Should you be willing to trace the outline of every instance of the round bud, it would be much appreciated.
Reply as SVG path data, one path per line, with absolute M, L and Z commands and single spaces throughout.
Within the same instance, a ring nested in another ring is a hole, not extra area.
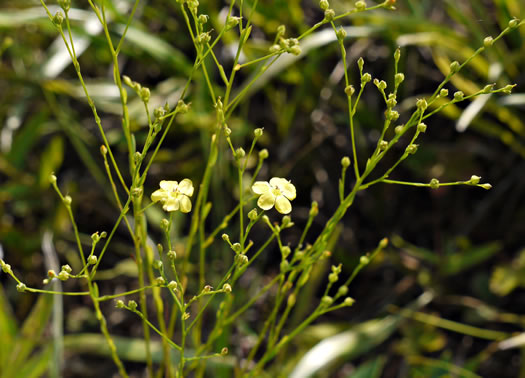
M 427 125 L 424 123 L 419 123 L 417 126 L 417 131 L 421 133 L 425 133 L 427 129 Z
M 384 140 L 383 140 L 381 141 L 380 141 L 378 145 L 380 150 L 384 151 L 385 150 L 388 148 L 388 142 Z
M 222 291 L 226 293 L 230 293 L 232 292 L 232 288 L 230 284 L 226 283 L 225 283 L 222 288 Z
M 366 9 L 366 2 L 362 0 L 355 2 L 355 7 L 358 11 L 362 11 Z
M 439 95 L 441 97 L 447 97 L 449 92 L 447 91 L 449 90 L 444 88 L 440 90 Z
M 116 307 L 120 309 L 123 309 L 125 306 L 124 302 L 121 300 L 117 300 L 116 303 Z
M 170 290 L 175 291 L 177 288 L 177 283 L 173 280 L 169 282 L 167 286 Z
M 94 265 L 96 264 L 98 260 L 97 256 L 93 255 L 90 255 L 87 260 L 88 264 L 90 265 Z
M 370 261 L 370 259 L 366 256 L 364 255 L 360 257 L 360 264 L 363 265 L 368 265 Z
M 57 177 L 53 174 L 52 173 L 49 177 L 49 182 L 52 184 L 56 183 L 57 179 Z
M 337 292 L 337 296 L 343 296 L 347 294 L 349 290 L 347 286 L 343 285 L 344 286 L 340 286 Z
M 68 195 L 66 195 L 63 199 L 63 203 L 68 207 L 70 206 L 72 202 L 72 198 Z
M 342 27 L 341 27 L 337 30 L 336 35 L 339 40 L 344 40 L 342 39 L 346 38 L 347 34 L 346 30 Z
M 322 10 L 326 11 L 329 7 L 329 2 L 326 0 L 320 0 L 319 5 Z
M 262 160 L 266 159 L 267 157 L 268 159 L 269 153 L 267 149 L 264 149 L 259 152 L 259 158 Z
M 249 212 L 248 213 L 248 217 L 251 221 L 255 221 L 257 219 L 258 213 L 256 207 Z M 228 235 L 224 234 L 222 235 L 226 235 L 226 236 Z
M 20 292 L 25 292 L 27 288 L 27 286 L 23 283 L 19 283 L 16 287 L 17 291 Z
M 510 20 L 508 24 L 508 27 L 511 28 L 516 28 L 518 26 L 519 22 L 519 20 L 514 18 L 515 19 Z
M 168 251 L 167 256 L 171 261 L 172 259 L 172 261 L 176 259 L 177 255 L 175 251 L 174 250 L 169 250 L 171 251 Z
M 261 137 L 263 134 L 263 129 L 261 128 L 256 128 L 254 131 L 254 136 L 257 138 Z
M 348 298 L 345 298 L 344 302 L 343 302 L 345 306 L 352 306 L 355 302 L 356 301 L 352 298 L 350 297 L 346 297 Z
M 137 303 L 133 300 L 129 300 L 128 303 L 128 307 L 131 311 L 135 311 L 137 308 Z
M 325 15 L 324 19 L 329 22 L 333 20 L 335 16 L 335 11 L 332 9 L 326 9 L 324 15 Z
M 346 169 L 351 165 L 351 161 L 349 157 L 347 156 L 346 156 L 341 159 L 341 164 L 344 169 Z
M 434 178 L 432 180 L 431 178 L 430 184 L 429 182 L 430 188 L 435 189 L 439 188 L 440 184 L 438 179 Z
M 464 93 L 461 91 L 456 91 L 453 96 L 455 101 L 459 101 L 463 100 L 464 96 Z
M 485 47 L 489 47 L 493 45 L 494 41 L 494 39 L 490 36 L 489 36 L 485 38 L 483 42 Z
M 322 296 L 321 303 L 322 305 L 327 307 L 331 305 L 333 302 L 333 298 L 329 296 L 324 296 L 323 298 Z

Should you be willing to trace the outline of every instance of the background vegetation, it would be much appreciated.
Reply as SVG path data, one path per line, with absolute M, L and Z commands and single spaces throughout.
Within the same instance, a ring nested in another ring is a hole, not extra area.
M 518 84 L 512 95 L 504 97 L 488 95 L 460 106 L 453 106 L 429 120 L 423 148 L 395 174 L 405 179 L 426 182 L 435 177 L 442 181 L 456 181 L 477 173 L 494 186 L 490 192 L 468 187 L 428 189 L 385 185 L 375 186 L 359 197 L 341 225 L 331 260 L 309 280 L 308 294 L 296 299 L 303 314 L 310 310 L 311 297 L 320 296 L 331 264 L 343 263 L 343 274 L 349 275 L 364 252 L 372 250 L 383 236 L 389 238 L 392 244 L 366 269 L 362 271 L 349 290 L 356 305 L 327 315 L 303 332 L 274 366 L 273 374 L 302 374 L 302 367 L 319 376 L 353 377 L 394 376 L 525 376 L 525 357 L 520 339 L 509 339 L 524 332 L 525 322 L 525 210 L 524 203 L 525 173 L 525 30 L 523 26 L 478 58 L 446 87 L 472 95 L 487 83 Z M 16 272 L 23 272 L 26 284 L 39 288 L 44 272 L 56 263 L 78 264 L 68 216 L 47 179 L 53 171 L 60 177 L 62 190 L 75 198 L 74 211 L 87 245 L 93 232 L 110 229 L 116 213 L 98 149 L 102 142 L 68 56 L 64 52 L 56 32 L 36 0 L 4 0 L 0 6 L 0 241 L 4 256 Z M 305 225 L 312 200 L 319 202 L 320 213 L 312 227 L 315 236 L 337 206 L 341 156 L 350 154 L 342 64 L 335 36 L 320 29 L 301 44 L 303 55 L 279 61 L 229 121 L 235 143 L 249 145 L 254 128 L 264 127 L 265 135 L 259 143 L 271 153 L 260 174 L 291 178 L 297 189 L 293 221 Z M 431 94 L 444 77 L 452 60 L 465 61 L 489 35 L 496 36 L 513 17 L 525 19 L 525 9 L 518 0 L 477 0 L 433 1 L 397 0 L 396 12 L 368 12 L 348 18 L 347 60 L 352 68 L 361 55 L 373 77 L 393 77 L 393 52 L 399 45 L 402 50 L 400 69 L 407 78 L 400 90 L 400 110 L 409 110 L 418 98 Z M 16 292 L 15 282 L 0 274 L 0 352 L 0 376 L 38 376 L 47 371 L 57 344 L 53 335 L 64 334 L 64 376 L 107 376 L 116 371 L 102 338 L 97 338 L 98 324 L 90 307 L 81 299 L 54 300 Z M 152 89 L 152 103 L 176 102 L 193 65 L 194 49 L 175 1 L 153 0 L 141 2 L 119 60 L 121 71 Z M 197 82 L 191 89 L 191 111 L 178 119 L 177 126 L 171 130 L 145 185 L 152 191 L 161 179 L 201 178 L 215 115 L 207 113 L 211 103 L 206 89 Z M 71 16 L 79 42 L 79 60 L 118 161 L 126 161 L 125 144 L 121 133 L 119 98 L 113 83 L 110 57 L 101 30 L 86 7 L 78 1 Z M 260 3 L 252 20 L 255 29 L 244 52 L 250 60 L 267 51 L 278 26 L 285 23 L 288 35 L 298 35 L 324 17 L 316 1 L 278 0 Z M 109 302 L 103 308 L 123 355 L 138 377 L 143 371 L 141 332 L 132 314 L 117 312 Z M 132 288 L 137 275 L 130 242 L 123 228 L 104 263 L 103 276 L 112 282 L 108 291 Z M 230 356 L 214 368 L 214 376 L 232 376 L 236 357 L 242 360 L 253 341 L 251 330 L 260 328 L 270 310 L 261 301 L 233 331 L 236 344 L 230 346 Z M 356 114 L 358 149 L 371 152 L 380 132 L 384 109 L 376 92 L 366 93 Z M 218 164 L 210 195 L 218 214 L 224 214 L 236 202 L 236 174 L 226 153 Z M 248 278 L 263 285 L 278 269 L 279 251 L 269 251 Z M 220 1 L 202 1 L 200 8 L 219 31 L 227 4 Z M 111 32 L 120 36 L 131 2 L 113 0 Z M 139 132 L 146 125 L 140 101 L 130 100 L 132 128 Z M 228 33 L 220 50 L 220 61 L 231 62 L 237 35 Z M 221 272 L 223 257 L 230 252 L 226 247 L 209 257 L 210 272 Z M 304 367 L 299 360 L 309 351 L 324 363 L 319 367 Z M 239 72 L 237 91 L 250 79 L 250 70 Z M 330 1 L 337 13 L 349 7 L 348 1 Z M 285 239 L 294 245 L 301 236 L 292 230 Z M 150 224 L 157 226 L 163 214 L 158 208 Z M 152 229 L 152 235 L 161 238 L 161 229 Z M 253 292 L 235 293 L 248 298 Z M 46 325 L 54 312 L 52 327 Z M 223 218 L 209 219 L 215 225 Z M 360 80 L 355 68 L 353 81 Z

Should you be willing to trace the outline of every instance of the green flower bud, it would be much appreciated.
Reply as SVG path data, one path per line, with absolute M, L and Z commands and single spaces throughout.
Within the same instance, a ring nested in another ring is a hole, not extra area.
M 232 16 L 228 18 L 226 25 L 226 30 L 229 30 L 235 27 L 240 24 L 241 18 L 241 17 Z
M 289 246 L 285 246 L 283 247 L 282 247 L 281 251 L 282 255 L 285 259 L 290 255 L 291 251 L 290 247 Z
M 389 144 L 387 141 L 383 140 L 381 141 L 380 141 L 378 145 L 380 150 L 383 151 L 387 149 L 388 148 L 388 144 Z
M 349 157 L 348 156 L 344 156 L 341 160 L 341 164 L 344 169 L 346 169 L 351 165 L 351 161 Z
M 487 85 L 483 88 L 481 92 L 484 94 L 486 94 L 491 93 L 495 85 L 496 84 L 490 84 L 488 85 Z
M 440 90 L 439 95 L 441 97 L 447 97 L 449 92 L 448 89 L 443 88 L 443 89 Z
M 487 48 L 492 46 L 494 42 L 494 40 L 491 36 L 487 36 L 484 40 L 483 42 L 485 47 L 487 47 Z
M 347 34 L 346 30 L 342 27 L 341 27 L 337 30 L 336 35 L 339 40 L 344 40 L 342 39 L 346 38 Z
M 60 28 L 64 20 L 64 15 L 61 11 L 57 11 L 52 20 L 52 23 L 58 28 Z
M 280 265 L 280 268 L 281 272 L 286 272 L 288 270 L 289 266 L 289 262 L 287 260 L 283 260 Z
M 67 264 L 65 266 L 64 264 L 61 268 L 61 270 L 67 272 L 67 273 L 71 273 L 72 272 L 72 268 Z
M 231 241 L 230 240 L 229 235 L 225 233 L 222 234 L 222 239 L 227 242 Z
M 406 149 L 406 153 L 411 154 L 415 154 L 417 152 L 418 146 L 419 145 L 413 144 L 409 144 Z
M 518 26 L 519 22 L 519 20 L 514 18 L 515 19 L 510 20 L 508 24 L 508 27 L 511 28 L 516 28 Z
M 362 0 L 358 1 L 356 1 L 355 6 L 355 7 L 358 11 L 362 11 L 366 9 L 366 2 Z
M 392 108 L 396 106 L 397 105 L 397 101 L 395 96 L 394 94 L 390 94 L 387 101 L 386 100 L 386 104 L 388 108 Z
M 226 283 L 225 283 L 222 288 L 222 291 L 226 293 L 230 293 L 232 292 L 232 288 L 230 284 Z
M 296 295 L 292 293 L 292 295 L 291 293 L 287 299 L 287 307 L 293 307 L 295 305 L 296 301 Z
M 363 70 L 364 64 L 364 59 L 361 57 L 360 57 L 357 62 L 360 72 Z
M 350 297 L 346 297 L 348 298 L 345 298 L 344 302 L 343 302 L 345 306 L 352 306 L 355 302 L 356 301 L 352 298 Z
M 58 0 L 58 5 L 66 12 L 68 12 L 71 6 L 71 0 Z
M 235 158 L 237 159 L 241 159 L 241 158 L 245 157 L 246 154 L 244 149 L 241 147 L 239 147 L 235 152 Z
M 388 246 L 388 242 L 389 242 L 388 238 L 384 238 L 380 241 L 379 246 L 379 248 L 383 249 L 387 247 Z
M 173 280 L 169 282 L 167 286 L 170 290 L 175 291 L 177 288 L 177 283 Z
M 486 184 L 480 184 L 479 186 L 486 190 L 490 190 L 492 187 L 492 185 L 488 183 L 484 183 Z
M 155 279 L 155 281 L 156 285 L 160 286 L 164 286 L 166 283 L 165 279 L 162 277 L 160 276 Z
M 417 126 L 417 131 L 421 133 L 425 133 L 427 129 L 427 125 L 424 123 L 419 123 Z
M 52 173 L 49 177 L 49 182 L 52 184 L 56 183 L 57 179 L 57 177 L 53 174 Z
M 268 158 L 269 154 L 268 150 L 266 149 L 264 149 L 259 152 L 259 159 L 263 160 L 267 158 Z
M 128 306 L 127 307 L 132 311 L 136 311 L 137 307 L 137 303 L 133 300 L 129 300 L 128 302 Z
M 172 250 L 170 250 L 169 252 L 168 250 L 167 256 L 171 261 L 175 260 L 177 256 L 176 251 Z
M 153 263 L 153 268 L 157 270 L 161 270 L 163 268 L 163 264 L 161 260 L 155 260 Z
M 257 128 L 254 130 L 254 134 L 255 138 L 260 138 L 263 134 L 263 128 Z
M 163 218 L 160 223 L 160 228 L 165 232 L 169 231 L 170 225 L 169 219 Z
M 326 307 L 330 306 L 333 302 L 333 298 L 329 296 L 323 296 L 321 300 L 321 305 L 325 307 Z
M 96 264 L 98 260 L 97 256 L 93 255 L 90 255 L 87 260 L 88 264 L 90 265 L 94 265 Z
M 455 101 L 459 101 L 463 100 L 464 96 L 464 93 L 462 91 L 458 91 L 456 92 L 455 92 L 453 96 Z
M 472 175 L 468 183 L 472 185 L 476 185 L 480 182 L 481 178 L 481 177 L 474 175 Z
M 240 265 L 244 265 L 248 263 L 248 261 L 249 261 L 247 256 L 242 254 L 237 254 L 234 259 L 236 263 Z
M 189 105 L 184 102 L 183 100 L 179 100 L 175 109 L 175 111 L 181 114 L 184 114 L 188 112 L 189 110 Z
M 62 271 L 58 274 L 57 278 L 62 281 L 65 281 L 69 279 L 70 277 L 70 276 L 66 271 Z
M 506 94 L 511 94 L 512 90 L 516 85 L 517 84 L 509 85 L 511 84 L 507 85 L 501 89 L 502 92 Z
M 125 306 L 124 302 L 121 300 L 117 300 L 116 303 L 116 308 L 123 309 Z
M 146 103 L 149 102 L 151 94 L 150 90 L 146 87 L 142 87 L 139 92 L 139 95 L 142 101 Z
M 16 288 L 18 292 L 25 292 L 27 288 L 27 287 L 24 283 L 21 283 L 17 284 Z
M 426 100 L 424 99 L 418 99 L 416 103 L 417 108 L 424 111 L 425 110 L 427 109 L 428 105 Z
M 237 242 L 238 243 L 234 243 L 231 248 L 232 248 L 232 250 L 236 253 L 240 253 L 242 250 L 241 244 Z
M 430 184 L 429 182 L 430 188 L 435 189 L 439 188 L 440 184 L 438 179 L 434 178 L 432 180 L 431 178 Z
M 370 261 L 370 259 L 365 255 L 364 255 L 360 257 L 360 264 L 363 265 L 368 265 Z
M 100 153 L 104 156 L 106 155 L 108 151 L 106 147 L 103 145 L 101 145 L 100 148 Z
M 52 279 L 56 277 L 57 277 L 57 276 L 54 270 L 48 270 L 47 274 L 50 279 Z
M 3 260 L 0 260 L 1 265 L 2 269 L 3 272 L 7 274 L 12 274 L 12 270 L 10 264 L 5 263 Z
M 368 73 L 364 73 L 361 77 L 361 83 L 364 84 L 365 84 L 371 81 L 372 79 L 371 75 Z
M 338 275 L 335 273 L 330 273 L 328 277 L 328 279 L 330 283 L 334 283 L 337 282 L 338 278 Z
M 324 15 L 325 16 L 324 19 L 329 22 L 333 20 L 335 16 L 335 11 L 332 9 L 326 9 Z
M 460 67 L 460 63 L 456 61 L 453 61 L 450 65 L 450 70 L 452 74 L 453 74 L 459 71 Z
M 400 53 L 400 48 L 397 48 L 394 54 L 394 58 L 397 63 L 400 59 L 401 51 Z
M 344 90 L 346 95 L 348 96 L 352 96 L 355 92 L 355 88 L 351 85 L 347 85 L 349 86 L 346 86 Z
M 72 202 L 72 198 L 68 195 L 66 195 L 63 199 L 63 203 L 64 203 L 66 207 L 69 207 L 70 206 Z
M 343 296 L 347 294 L 349 290 L 347 286 L 344 285 L 339 287 L 337 292 L 337 296 Z
M 256 208 L 252 209 L 249 213 L 248 211 L 248 217 L 251 221 L 255 221 L 257 219 L 258 213 Z
M 294 46 L 292 46 L 289 50 L 290 53 L 296 56 L 300 55 L 302 50 L 301 50 L 300 46 L 296 45 Z
M 394 131 L 396 134 L 400 134 L 403 130 L 404 126 L 403 125 L 399 125 L 394 128 Z
M 202 15 L 199 15 L 198 20 L 200 24 L 206 24 L 208 22 L 209 16 L 204 14 L 200 14 Z
M 276 53 L 280 51 L 281 50 L 281 46 L 277 44 L 273 44 L 271 47 L 270 45 L 269 52 L 273 54 L 274 53 Z
M 395 76 L 395 85 L 398 86 L 404 81 L 405 77 L 403 73 L 397 73 Z
M 326 0 L 320 0 L 319 5 L 322 10 L 327 10 L 329 7 L 329 2 Z
M 384 91 L 387 87 L 387 83 L 383 80 L 379 81 L 378 79 L 374 79 L 374 83 L 380 91 Z

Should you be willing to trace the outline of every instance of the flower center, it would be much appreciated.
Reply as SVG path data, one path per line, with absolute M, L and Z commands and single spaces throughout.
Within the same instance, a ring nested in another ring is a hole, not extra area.
M 281 192 L 279 188 L 277 187 L 273 187 L 271 191 L 274 196 L 276 196 L 276 197 L 281 195 Z

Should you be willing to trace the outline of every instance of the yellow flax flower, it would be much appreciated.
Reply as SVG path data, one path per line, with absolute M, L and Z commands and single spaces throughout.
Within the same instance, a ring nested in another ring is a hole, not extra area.
M 296 188 L 291 182 L 283 178 L 274 177 L 269 182 L 263 181 L 258 181 L 253 184 L 252 188 L 253 192 L 260 195 L 257 204 L 262 210 L 268 210 L 275 206 L 277 211 L 282 214 L 286 214 L 290 213 L 292 209 L 290 201 L 296 198 Z
M 164 211 L 170 212 L 179 210 L 184 213 L 190 212 L 192 208 L 192 205 L 189 197 L 193 196 L 194 189 L 192 181 L 188 179 L 184 179 L 179 183 L 176 181 L 168 181 L 164 180 L 160 182 L 160 189 L 159 189 L 152 193 L 151 198 L 153 202 L 161 202 L 163 206 Z

